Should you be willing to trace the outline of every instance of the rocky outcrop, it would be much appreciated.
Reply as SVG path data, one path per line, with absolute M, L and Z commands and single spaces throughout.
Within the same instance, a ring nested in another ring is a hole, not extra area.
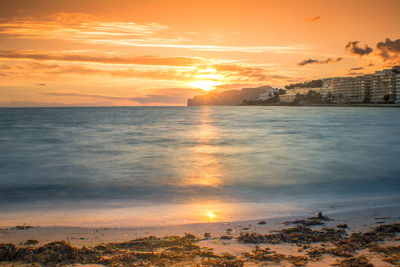
M 240 90 L 230 90 L 217 93 L 215 92 L 210 92 L 204 95 L 197 95 L 192 98 L 188 99 L 187 104 L 189 106 L 219 106 L 226 105 L 228 106 L 233 105 L 237 105 L 241 104 L 245 100 L 256 100 L 260 94 L 266 91 L 266 89 L 273 87 L 268 86 L 260 86 L 262 87 L 250 88 L 244 88 Z

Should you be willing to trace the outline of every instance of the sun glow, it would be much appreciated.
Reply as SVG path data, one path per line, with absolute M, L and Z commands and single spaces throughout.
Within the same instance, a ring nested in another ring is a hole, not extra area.
M 208 211 L 207 213 L 207 217 L 211 219 L 214 219 L 216 215 L 215 215 L 213 211 Z
M 217 86 L 221 84 L 222 83 L 215 81 L 203 80 L 201 81 L 196 81 L 191 83 L 190 85 L 195 88 L 199 88 L 205 90 L 205 91 L 209 91 L 215 89 L 215 86 Z

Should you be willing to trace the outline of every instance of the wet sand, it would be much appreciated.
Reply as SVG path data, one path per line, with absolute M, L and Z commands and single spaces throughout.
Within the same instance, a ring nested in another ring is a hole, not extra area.
M 334 264 L 341 266 L 398 266 L 400 262 L 400 207 L 377 207 L 361 210 L 357 210 L 319 215 L 315 214 L 306 214 L 302 216 L 273 218 L 262 220 L 254 220 L 235 222 L 223 222 L 170 226 L 125 228 L 89 228 L 67 227 L 19 227 L 3 228 L 0 233 L 0 244 L 13 244 L 20 254 L 29 254 L 30 257 L 23 256 L 6 258 L 7 252 L 11 248 L 4 245 L 0 248 L 0 261 L 7 264 L 31 262 L 73 264 L 98 264 L 110 266 L 127 265 L 137 266 L 146 265 L 189 265 L 198 264 L 206 266 L 256 266 L 265 264 L 279 266 L 328 266 Z M 48 250 L 67 255 L 67 251 L 73 251 L 70 258 L 54 258 L 48 254 L 41 255 Z M 66 241 L 62 243 L 47 244 L 55 241 Z

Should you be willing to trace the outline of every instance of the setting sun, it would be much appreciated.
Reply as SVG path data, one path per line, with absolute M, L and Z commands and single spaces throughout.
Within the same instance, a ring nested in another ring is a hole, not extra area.
M 220 82 L 214 81 L 205 80 L 201 81 L 196 81 L 191 83 L 190 85 L 195 88 L 204 89 L 202 90 L 209 91 L 215 89 L 215 86 L 217 86 L 221 84 Z
M 209 217 L 207 218 L 214 219 L 216 215 L 215 215 L 213 211 L 208 211 L 207 216 Z

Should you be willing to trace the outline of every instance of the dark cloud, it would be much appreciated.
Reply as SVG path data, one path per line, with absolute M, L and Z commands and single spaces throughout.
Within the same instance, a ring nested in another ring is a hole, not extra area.
M 352 71 L 358 70 L 362 70 L 365 68 L 363 67 L 356 67 L 349 69 Z
M 320 16 L 314 16 L 316 17 L 311 17 L 307 18 L 308 23 L 309 22 L 313 22 L 312 23 L 317 21 L 320 20 Z
M 364 75 L 364 73 L 360 72 L 350 72 L 345 75 L 348 75 L 353 76 Z
M 36 85 L 38 86 L 45 86 L 47 85 L 43 83 L 39 83 L 39 84 Z
M 288 77 L 282 75 L 278 75 L 270 73 L 266 69 L 257 67 L 252 67 L 242 66 L 235 64 L 230 65 L 226 64 L 223 64 L 219 65 L 214 65 L 213 67 L 219 72 L 229 72 L 235 74 L 233 75 L 228 74 L 231 76 L 240 76 L 239 79 L 246 78 L 246 79 L 251 78 L 251 80 L 259 81 L 259 82 L 263 81 L 267 81 L 271 79 L 287 79 Z
M 372 48 L 371 48 L 367 45 L 363 46 L 365 47 L 363 48 L 359 46 L 359 41 L 351 41 L 344 47 L 347 49 L 353 54 L 358 54 L 356 55 L 362 56 L 370 54 L 373 50 Z
M 329 64 L 338 62 L 342 60 L 342 59 L 343 58 L 339 57 L 335 59 L 329 58 L 325 60 L 321 60 L 310 59 L 304 60 L 301 62 L 297 63 L 298 66 L 304 66 L 310 64 Z
M 371 63 L 366 66 L 370 67 L 375 66 L 373 65 L 375 64 Z
M 392 42 L 392 40 L 388 38 L 383 42 L 381 42 L 377 43 L 376 47 L 377 53 L 384 61 L 397 59 L 400 58 L 400 39 L 394 40 Z

